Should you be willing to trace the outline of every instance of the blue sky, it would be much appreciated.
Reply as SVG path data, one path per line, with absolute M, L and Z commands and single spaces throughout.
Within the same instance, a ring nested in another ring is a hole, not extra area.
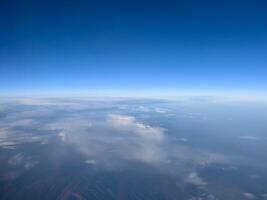
M 0 36 L 0 92 L 5 95 L 12 94 L 87 93 L 109 94 L 118 92 L 118 94 L 129 93 L 155 94 L 204 93 L 243 93 L 247 95 L 265 94 L 267 85 L 267 3 L 263 1 L 234 0 L 214 1 L 156 1 L 139 0 L 109 1 L 105 0 L 91 1 L 51 1 L 3 1 L 1 6 L 0 23 L 1 27 Z

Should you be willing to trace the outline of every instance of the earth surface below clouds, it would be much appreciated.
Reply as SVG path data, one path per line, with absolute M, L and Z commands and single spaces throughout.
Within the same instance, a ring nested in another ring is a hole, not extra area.
M 200 97 L 196 98 L 185 98 L 175 101 L 139 99 L 86 99 L 64 98 L 58 99 L 38 98 L 5 98 L 0 101 L 0 200 L 25 199 L 55 199 L 140 200 L 198 200 L 202 199 L 211 200 L 267 199 L 267 104 L 261 103 L 224 101 L 220 99 L 209 97 Z

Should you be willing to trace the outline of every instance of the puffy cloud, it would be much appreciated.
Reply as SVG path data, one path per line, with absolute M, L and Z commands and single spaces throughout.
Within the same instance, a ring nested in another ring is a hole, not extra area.
M 110 115 L 108 115 L 108 123 L 110 123 L 114 128 L 135 134 L 136 134 L 145 139 L 161 141 L 164 139 L 164 129 L 157 127 L 152 127 L 148 125 L 143 124 L 145 123 L 137 122 L 136 119 L 132 116 L 120 115 L 116 115 L 112 114 Z
M 58 135 L 65 143 L 69 143 L 86 155 L 90 158 L 93 158 L 104 161 L 111 159 L 137 160 L 149 163 L 159 162 L 163 157 L 163 153 L 161 146 L 164 140 L 164 129 L 157 127 L 153 127 L 137 121 L 135 117 L 126 115 L 109 114 L 104 121 L 95 121 L 93 122 L 82 117 L 77 118 L 73 117 L 56 122 L 47 125 L 47 129 L 57 131 Z

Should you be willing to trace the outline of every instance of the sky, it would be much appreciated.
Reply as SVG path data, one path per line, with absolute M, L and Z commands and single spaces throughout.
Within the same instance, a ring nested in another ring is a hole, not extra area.
M 87 0 L 63 1 L 51 0 L 13 1 L 3 0 L 0 4 L 0 91 L 1 95 L 46 94 L 61 94 L 65 93 L 82 94 L 133 94 L 173 95 L 183 93 L 199 94 L 220 93 L 255 95 L 267 95 L 267 1 L 251 0 L 187 0 L 181 1 L 159 0 L 155 1 L 141 0 Z

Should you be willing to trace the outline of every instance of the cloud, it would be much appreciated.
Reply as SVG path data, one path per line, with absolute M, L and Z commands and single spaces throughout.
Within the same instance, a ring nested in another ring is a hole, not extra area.
M 16 145 L 33 142 L 38 142 L 41 144 L 46 144 L 50 142 L 50 146 L 59 144 L 59 148 L 54 148 L 56 154 L 61 151 L 59 156 L 55 156 L 55 160 L 61 161 L 62 154 L 68 156 L 68 151 L 77 153 L 80 154 L 82 163 L 90 166 L 94 166 L 101 170 L 120 170 L 132 166 L 148 166 L 168 175 L 172 175 L 177 181 L 185 181 L 189 187 L 195 187 L 207 193 L 200 198 L 209 199 L 216 199 L 208 191 L 211 182 L 207 182 L 197 169 L 204 169 L 214 164 L 218 164 L 227 169 L 236 165 L 233 163 L 244 164 L 232 155 L 228 155 L 210 151 L 208 142 L 213 142 L 211 137 L 207 143 L 207 147 L 194 145 L 194 136 L 188 134 L 180 133 L 171 126 L 169 131 L 159 126 L 165 123 L 165 119 L 155 125 L 155 120 L 153 124 L 149 122 L 151 115 L 159 113 L 168 113 L 161 116 L 168 116 L 174 112 L 160 107 L 156 108 L 149 104 L 140 105 L 136 103 L 127 105 L 127 102 L 121 103 L 103 101 L 61 100 L 44 100 L 40 101 L 34 100 L 35 101 L 21 102 L 25 104 L 16 107 L 2 116 L 0 123 L 0 147 L 9 148 L 16 148 Z M 7 165 L 22 169 L 30 169 L 34 167 L 38 164 L 32 158 L 21 153 L 9 158 Z M 248 140 L 258 140 L 256 136 L 245 135 L 238 138 Z M 244 198 L 251 199 L 255 197 L 250 193 L 243 193 Z M 197 117 L 202 115 L 193 115 Z M 67 151 L 64 151 L 66 146 Z
M 42 130 L 45 125 L 45 123 L 40 123 L 40 121 L 31 119 L 23 118 L 23 116 L 18 115 L 17 118 L 9 118 L 8 114 L 7 117 L 3 119 L 0 123 L 0 147 L 8 149 L 15 149 L 17 145 L 33 142 L 40 142 L 40 143 L 46 140 L 46 144 L 48 142 L 47 138 L 51 137 L 50 133 L 49 132 L 45 132 Z
M 61 118 L 61 119 L 48 124 L 46 125 L 47 130 L 54 131 L 62 141 L 62 142 L 70 144 L 92 160 L 102 164 L 108 161 L 112 162 L 107 164 L 110 166 L 114 161 L 110 161 L 111 159 L 134 161 L 140 161 L 148 163 L 153 163 L 161 161 L 164 157 L 164 153 L 162 146 L 165 138 L 164 129 L 148 125 L 138 121 L 134 116 L 113 114 L 107 114 L 102 121 L 97 120 L 95 121 L 89 119 L 81 114 L 82 115 L 75 115 Z
M 251 193 L 246 192 L 246 193 L 241 194 L 247 199 L 257 199 L 255 195 Z
M 155 108 L 155 112 L 163 114 L 168 113 L 171 111 L 165 108 Z
M 47 139 L 52 136 L 48 134 L 41 134 L 38 130 L 32 131 L 34 130 L 25 130 L 27 131 L 21 130 L 14 130 L 7 128 L 0 128 L 0 147 L 7 149 L 15 149 L 17 145 L 34 142 L 43 143 L 45 140 L 47 144 Z M 38 132 L 39 134 L 39 135 L 37 134 Z
M 67 137 L 71 137 L 76 136 L 72 134 L 77 134 L 77 136 L 81 136 L 80 135 L 79 133 L 83 133 L 83 132 L 91 127 L 92 127 L 92 123 L 84 117 L 77 116 L 73 116 L 69 117 L 65 117 L 58 119 L 58 120 L 51 123 L 49 123 L 43 128 L 46 130 L 52 131 L 58 135 L 61 139 L 63 141 L 69 142 L 69 138 Z
M 84 162 L 90 165 L 95 165 L 97 162 L 94 160 L 87 160 Z
M 74 110 L 81 110 L 91 108 L 110 108 L 116 105 L 120 102 L 127 102 L 124 100 L 119 99 L 121 98 L 95 98 L 91 97 L 85 98 L 70 98 L 72 97 L 66 98 L 48 98 L 26 97 L 22 97 L 20 98 L 8 98 L 10 99 L 4 101 L 6 104 L 6 102 L 15 104 L 16 105 L 20 105 L 18 104 L 29 106 L 42 107 L 40 106 L 48 107 L 53 109 L 58 108 L 68 108 Z
M 258 140 L 259 138 L 255 136 L 249 135 L 243 135 L 245 136 L 241 136 L 238 138 L 245 140 Z
M 34 167 L 37 163 L 36 161 L 32 160 L 32 158 L 28 157 L 21 153 L 19 153 L 15 155 L 8 160 L 8 163 L 11 165 L 16 166 L 20 166 L 25 168 L 26 169 L 30 169 Z
M 207 185 L 207 182 L 206 182 L 201 178 L 199 176 L 196 172 L 192 172 L 189 174 L 188 175 L 186 179 L 186 182 L 194 185 L 202 187 Z
M 263 194 L 262 195 L 263 199 L 267 199 L 267 193 Z
M 126 130 L 131 133 L 134 134 L 136 134 L 145 139 L 152 140 L 162 141 L 164 138 L 164 129 L 157 127 L 152 127 L 148 125 L 143 124 L 145 123 L 137 122 L 136 119 L 132 116 L 122 115 L 118 115 L 110 114 L 112 115 L 108 115 L 108 123 L 109 123 L 114 127 L 117 129 L 123 130 L 125 131 Z
M 227 157 L 214 153 L 206 152 L 202 150 L 191 147 L 187 138 L 177 137 L 180 144 L 174 145 L 168 145 L 169 139 L 165 133 L 165 129 L 158 126 L 151 125 L 142 121 L 133 115 L 125 114 L 117 114 L 123 112 L 119 110 L 114 111 L 114 107 L 118 108 L 123 105 L 130 107 L 136 107 L 140 106 L 141 109 L 148 108 L 145 104 L 126 101 L 112 101 L 106 100 L 96 101 L 85 99 L 24 99 L 19 103 L 27 103 L 26 109 L 19 109 L 19 111 L 8 113 L 5 119 L 0 122 L 0 146 L 4 148 L 16 148 L 16 145 L 33 142 L 38 142 L 41 144 L 45 144 L 49 143 L 49 139 L 56 136 L 64 143 L 70 144 L 88 157 L 88 159 L 93 159 L 100 163 L 99 160 L 106 160 L 110 161 L 110 158 L 134 161 L 140 161 L 151 164 L 162 163 L 167 163 L 168 160 L 175 160 L 194 166 L 199 165 L 204 167 L 213 163 L 227 163 Z M 161 107 L 151 108 L 150 111 L 156 110 L 160 112 L 167 112 L 167 110 Z M 94 110 L 101 107 L 101 113 Z M 102 110 L 102 108 L 109 108 L 112 107 L 112 112 L 108 109 Z
M 21 120 L 17 120 L 8 124 L 9 127 L 21 126 L 24 127 L 29 127 L 33 126 L 35 122 L 33 121 L 35 120 L 29 119 L 19 119 Z
M 188 142 L 188 139 L 186 138 L 175 138 L 176 141 L 184 142 Z
M 213 163 L 230 164 L 229 159 L 225 156 L 217 153 L 213 153 L 199 149 L 192 148 L 186 144 L 187 139 L 183 138 L 178 138 L 181 142 L 177 145 L 168 145 L 169 141 L 165 133 L 165 129 L 147 124 L 138 120 L 135 116 L 110 113 L 97 119 L 94 117 L 89 117 L 84 111 L 66 116 L 61 116 L 56 120 L 46 125 L 46 129 L 53 132 L 65 143 L 70 144 L 90 159 L 96 160 L 100 166 L 102 164 L 106 165 L 108 161 L 110 165 L 117 160 L 142 161 L 149 164 L 166 163 L 171 160 L 178 160 L 180 165 L 184 164 L 194 166 L 201 166 L 205 167 Z
M 107 118 L 107 124 L 110 128 L 114 128 L 116 131 L 116 133 L 123 135 L 123 140 L 128 142 L 130 149 L 128 153 L 129 158 L 134 159 L 140 160 L 148 163 L 162 161 L 164 155 L 161 144 L 162 144 L 165 138 L 164 129 L 157 127 L 153 127 L 137 121 L 133 116 L 122 115 L 118 115 L 110 114 Z
M 4 112 L 5 110 L 5 106 L 0 104 L 0 112 Z
M 151 111 L 148 107 L 144 106 L 138 106 L 134 108 L 135 111 L 142 112 L 146 113 Z
M 14 149 L 14 145 L 16 144 L 11 138 L 10 140 L 10 135 L 7 128 L 0 128 L 0 147 L 8 149 Z

